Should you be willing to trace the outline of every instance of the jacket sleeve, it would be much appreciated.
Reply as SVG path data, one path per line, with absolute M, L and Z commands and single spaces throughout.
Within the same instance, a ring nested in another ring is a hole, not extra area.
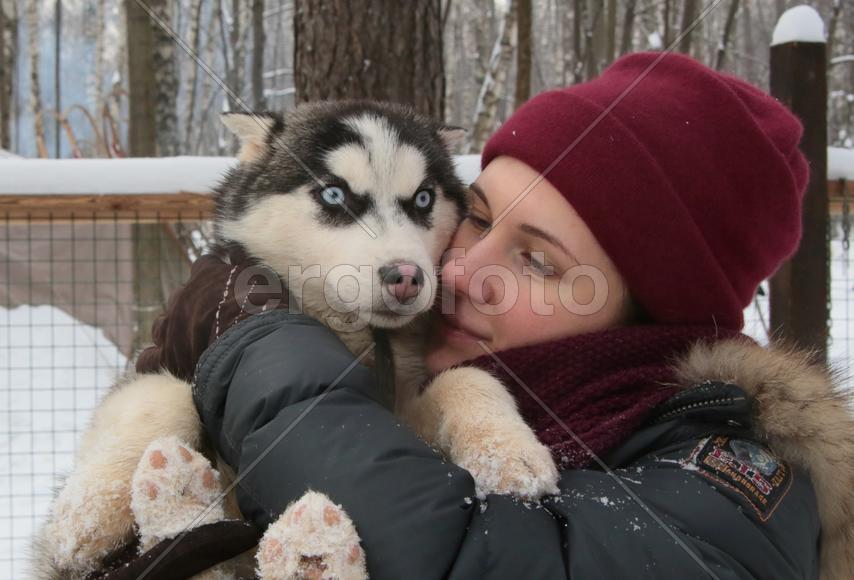
M 221 456 L 238 474 L 237 496 L 243 514 L 262 530 L 309 488 L 325 493 L 344 507 L 358 528 L 372 579 L 427 578 L 721 578 L 804 578 L 804 560 L 811 562 L 802 541 L 792 541 L 785 527 L 805 525 L 815 512 L 814 498 L 798 486 L 769 526 L 752 520 L 742 505 L 672 459 L 687 452 L 683 444 L 658 457 L 648 457 L 612 475 L 594 470 L 563 471 L 560 494 L 537 504 L 525 504 L 508 497 L 488 496 L 484 502 L 475 499 L 473 479 L 466 471 L 446 461 L 381 405 L 371 370 L 359 364 L 334 334 L 309 318 L 280 311 L 259 315 L 234 327 L 207 351 L 198 365 L 193 394 L 205 428 Z

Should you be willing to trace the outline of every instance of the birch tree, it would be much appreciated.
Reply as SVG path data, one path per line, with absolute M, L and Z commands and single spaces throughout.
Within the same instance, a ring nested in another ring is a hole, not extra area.
M 266 109 L 266 104 L 264 94 L 264 81 L 263 77 L 264 67 L 264 53 L 266 41 L 264 27 L 264 8 L 265 4 L 264 0 L 254 0 L 252 6 L 252 51 L 251 74 L 251 82 L 253 98 L 253 107 L 257 110 L 262 110 Z
M 42 158 L 47 158 L 48 154 L 45 137 L 39 68 L 40 64 L 39 19 L 39 0 L 28 0 L 27 5 L 28 37 L 30 60 L 30 106 L 34 119 L 34 132 L 38 154 Z
M 104 92 L 103 88 L 104 78 L 105 23 L 105 0 L 96 0 L 95 4 L 96 10 L 94 22 L 95 47 L 94 64 L 89 80 L 89 97 L 90 101 L 93 105 L 95 111 L 102 111 L 104 104 Z
M 199 114 L 198 127 L 199 127 L 193 153 L 197 155 L 201 153 L 206 128 L 210 129 L 210 115 L 216 94 L 215 94 L 212 81 L 210 75 L 204 74 L 202 77 L 202 83 L 199 102 L 201 107 Z M 218 1 L 213 3 L 205 46 L 203 58 L 204 62 L 212 62 L 216 48 L 216 35 L 212 32 L 216 29 L 217 23 L 221 22 L 221 5 Z
M 62 52 L 61 48 L 62 38 L 62 17 L 63 13 L 61 0 L 54 0 L 54 94 L 55 104 L 54 108 L 55 122 L 54 129 L 55 151 L 55 158 L 61 157 L 61 134 L 62 112 L 61 83 L 61 58 Z
M 152 63 L 154 86 L 154 98 L 157 154 L 161 156 L 176 156 L 179 149 L 177 118 L 177 105 L 178 83 L 176 64 L 175 43 L 171 36 L 153 18 L 149 20 L 152 37 Z M 148 5 L 162 22 L 171 25 L 173 12 L 173 0 L 149 0 Z
M 481 87 L 474 116 L 472 135 L 468 152 L 477 153 L 481 151 L 493 129 L 496 121 L 499 100 L 506 87 L 507 75 L 514 49 L 513 43 L 517 12 L 515 6 L 515 0 L 509 0 L 507 11 L 501 22 L 498 37 L 495 43 L 486 76 Z
M 516 76 L 515 99 L 515 107 L 518 107 L 530 98 L 531 90 L 532 56 L 532 29 L 533 11 L 532 0 L 516 0 L 517 21 Z
M 18 17 L 15 0 L 0 0 L 0 148 L 11 149 L 11 122 L 13 110 L 14 73 L 17 42 Z
M 199 66 L 191 57 L 188 62 L 189 69 L 186 78 L 186 91 L 187 99 L 186 110 L 183 116 L 185 125 L 181 151 L 189 154 L 192 146 L 191 141 L 197 102 Z M 194 54 L 199 54 L 201 33 L 200 29 L 203 4 L 201 0 L 191 0 L 189 22 L 188 43 Z

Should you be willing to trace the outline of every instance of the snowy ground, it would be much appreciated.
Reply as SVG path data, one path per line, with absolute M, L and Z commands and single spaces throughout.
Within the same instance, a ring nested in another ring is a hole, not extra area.
M 125 364 L 125 359 L 99 330 L 80 324 L 59 309 L 43 306 L 34 308 L 24 307 L 13 310 L 0 309 L 0 405 L 4 410 L 0 415 L 0 549 L 0 579 L 17 579 L 25 577 L 23 566 L 30 536 L 45 514 L 57 475 L 70 469 L 77 437 L 87 421 L 93 407 Z

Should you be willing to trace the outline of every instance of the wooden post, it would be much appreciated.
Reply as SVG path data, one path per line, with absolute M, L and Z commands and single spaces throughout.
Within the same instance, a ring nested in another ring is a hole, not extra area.
M 805 348 L 816 349 L 819 360 L 826 360 L 829 334 L 829 246 L 827 172 L 827 104 L 826 45 L 821 39 L 823 24 L 813 9 L 801 6 L 791 10 L 781 16 L 770 51 L 770 87 L 772 95 L 792 110 L 805 126 L 800 148 L 810 163 L 810 177 L 803 205 L 803 235 L 798 252 L 771 278 L 770 313 L 772 333 Z M 804 18 L 814 18 L 812 32 L 805 26 Z M 792 26 L 792 16 L 800 18 L 799 26 Z

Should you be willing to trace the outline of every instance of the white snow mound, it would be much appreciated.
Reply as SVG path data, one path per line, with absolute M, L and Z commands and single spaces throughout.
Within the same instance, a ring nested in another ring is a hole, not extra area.
M 98 195 L 121 194 L 168 194 L 181 192 L 208 194 L 226 172 L 236 164 L 236 159 L 229 157 L 189 157 L 104 159 L 29 159 L 3 156 L 0 172 L 0 195 Z M 461 155 L 453 157 L 459 177 L 467 184 L 473 182 L 480 173 L 480 155 Z
M 794 42 L 812 42 L 825 43 L 826 39 L 824 23 L 820 15 L 813 7 L 806 5 L 799 5 L 785 11 L 781 16 L 773 32 L 771 46 Z
M 854 180 L 854 149 L 850 149 L 835 147 L 828 147 L 828 180 L 836 180 L 841 179 L 850 180 Z

